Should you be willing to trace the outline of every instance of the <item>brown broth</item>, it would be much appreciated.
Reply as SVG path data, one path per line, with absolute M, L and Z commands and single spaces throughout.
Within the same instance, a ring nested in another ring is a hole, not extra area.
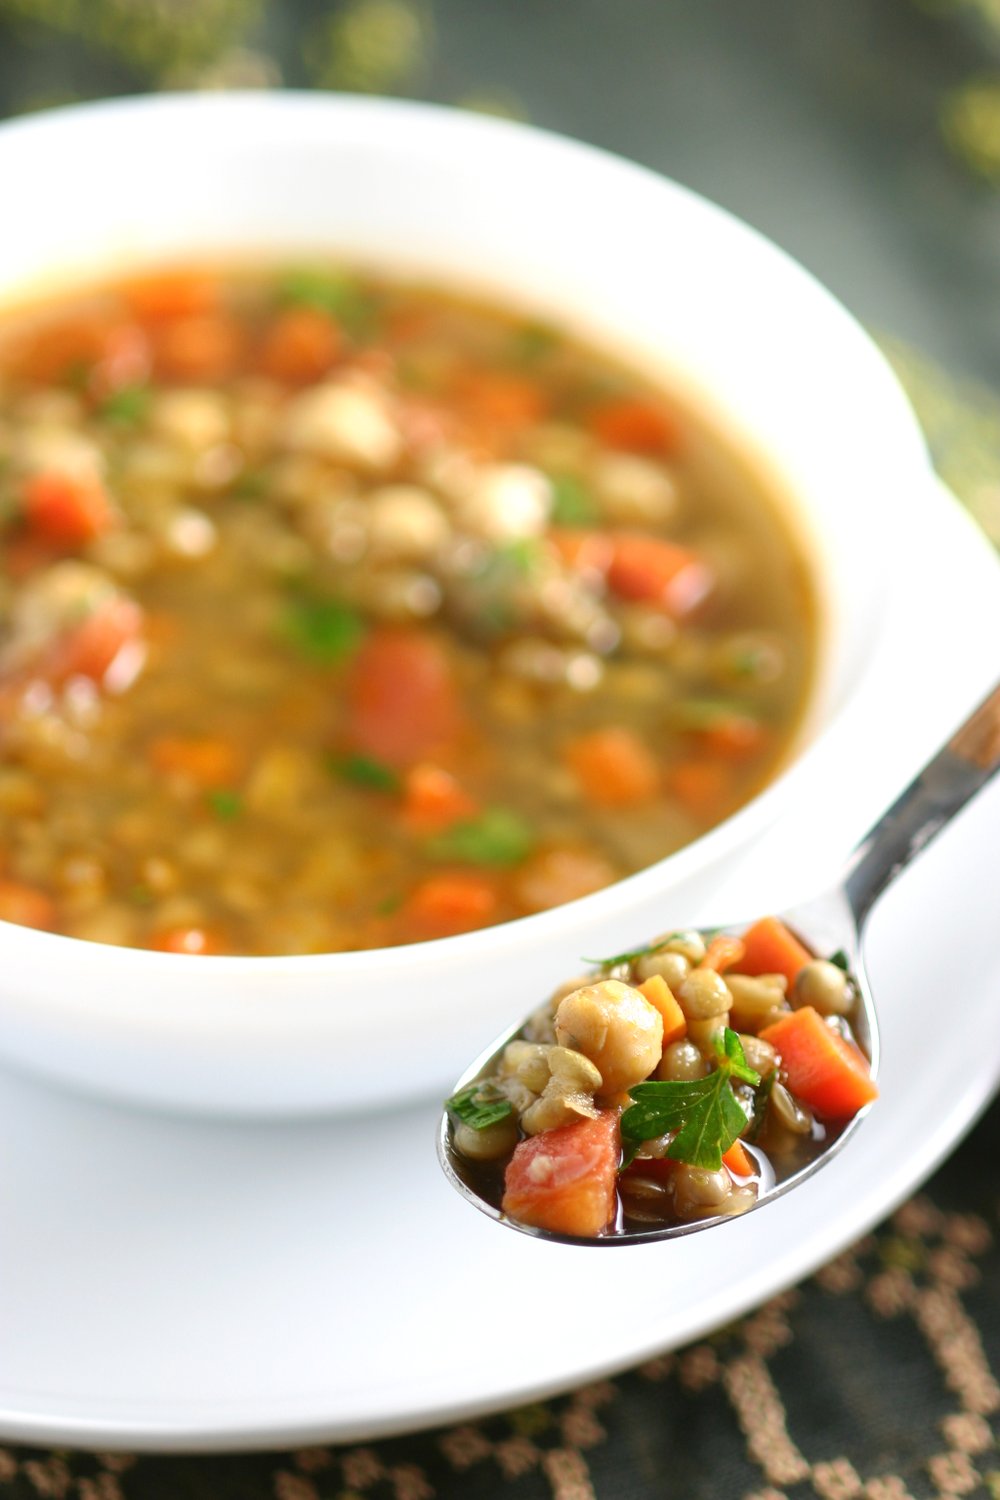
M 335 269 L 219 272 L 184 266 L 161 279 L 114 283 L 0 317 L 0 916 L 101 942 L 238 953 L 324 952 L 393 944 L 499 922 L 593 891 L 682 847 L 752 798 L 788 760 L 809 694 L 817 650 L 817 605 L 810 565 L 772 487 L 708 420 L 612 358 L 510 311 Z M 381 644 L 419 639 L 399 680 L 412 732 L 380 754 L 385 735 L 358 731 Z M 648 573 L 625 567 L 636 536 L 661 566 L 666 544 L 708 567 L 713 586 L 691 609 L 643 595 Z M 138 606 L 125 663 L 76 658 L 78 629 L 111 606 Z M 625 735 L 624 787 L 576 754 L 582 737 Z M 66 535 L 65 484 L 100 514 L 94 535 Z M 616 537 L 612 567 L 567 560 L 583 533 Z M 445 810 L 413 766 L 445 778 Z M 417 683 L 428 656 L 444 687 Z

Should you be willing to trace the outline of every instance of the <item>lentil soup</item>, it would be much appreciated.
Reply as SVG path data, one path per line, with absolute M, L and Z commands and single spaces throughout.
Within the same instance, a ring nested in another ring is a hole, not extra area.
M 97 941 L 180 952 L 278 954 L 370 948 L 462 932 L 562 904 L 653 863 L 719 823 L 772 780 L 790 751 L 808 694 L 816 651 L 816 605 L 808 564 L 776 493 L 720 432 L 671 394 L 572 337 L 512 312 L 334 267 L 218 270 L 200 265 L 109 283 L 0 316 L 0 918 Z

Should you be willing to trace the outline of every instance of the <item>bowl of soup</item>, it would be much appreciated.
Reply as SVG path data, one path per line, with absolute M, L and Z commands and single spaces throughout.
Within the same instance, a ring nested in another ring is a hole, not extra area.
M 258 95 L 120 102 L 41 116 L 0 130 L 2 180 L 33 206 L 0 245 L 0 801 L 3 1054 L 62 1080 L 162 1106 L 244 1112 L 353 1109 L 434 1092 L 468 1051 L 505 1020 L 512 974 L 540 987 L 574 955 L 617 947 L 623 924 L 651 930 L 666 898 L 740 848 L 807 784 L 829 729 L 850 713 L 887 608 L 877 542 L 890 523 L 889 486 L 928 482 L 920 438 L 900 392 L 865 335 L 823 290 L 763 239 L 691 194 L 627 163 L 536 131 L 427 107 L 322 97 Z

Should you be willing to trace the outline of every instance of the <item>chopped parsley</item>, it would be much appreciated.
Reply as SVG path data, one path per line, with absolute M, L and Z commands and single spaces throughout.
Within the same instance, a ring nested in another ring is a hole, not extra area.
M 515 329 L 512 342 L 512 354 L 515 362 L 522 365 L 533 365 L 557 348 L 560 342 L 560 337 L 557 331 L 544 323 L 536 322 L 529 322 Z
M 151 392 L 148 386 L 142 385 L 123 386 L 108 396 L 99 406 L 99 414 L 106 420 L 122 427 L 134 426 L 143 421 L 148 413 L 151 400 Z
M 627 963 L 631 963 L 640 958 L 658 953 L 668 947 L 670 943 L 681 936 L 681 932 L 674 932 L 642 946 L 604 958 L 582 957 L 580 961 L 606 970 Z
M 512 1107 L 509 1101 L 496 1093 L 488 1081 L 480 1080 L 460 1091 L 447 1101 L 446 1109 L 463 1123 L 476 1130 L 482 1130 L 512 1114 Z
M 748 1066 L 738 1034 L 727 1027 L 716 1043 L 717 1061 L 715 1070 L 701 1080 L 653 1081 L 635 1085 L 629 1092 L 633 1102 L 620 1119 L 627 1160 L 632 1160 L 640 1143 L 676 1131 L 666 1154 L 670 1159 L 711 1170 L 720 1170 L 723 1155 L 747 1128 L 747 1116 L 732 1090 L 733 1079 L 759 1087 L 762 1077 Z
M 215 814 L 223 821 L 230 821 L 238 817 L 243 810 L 244 800 L 241 794 L 233 790 L 225 789 L 215 789 L 206 793 L 206 802 Z
M 557 525 L 569 527 L 588 527 L 599 520 L 599 509 L 593 493 L 586 484 L 571 474 L 550 475 L 553 493 L 552 518 Z
M 401 777 L 394 768 L 374 758 L 359 754 L 352 754 L 344 756 L 331 756 L 328 763 L 331 770 L 340 777 L 356 785 L 372 790 L 391 793 L 399 790 L 402 784 Z
M 279 279 L 276 290 L 278 303 L 287 307 L 307 307 L 327 314 L 356 339 L 372 335 L 377 319 L 378 308 L 376 298 L 360 284 L 356 278 L 346 273 L 325 271 L 307 268 L 290 269 Z
M 365 633 L 364 621 L 356 611 L 337 601 L 300 597 L 291 601 L 287 607 L 283 621 L 283 632 L 287 640 L 305 656 L 320 664 L 336 663 L 352 655 L 360 645 Z
M 464 863 L 505 866 L 519 864 L 534 849 L 535 837 L 529 822 L 516 813 L 500 808 L 493 808 L 472 819 L 460 821 L 428 841 L 426 847 L 428 854 L 438 859 Z
M 849 961 L 845 950 L 841 949 L 830 955 L 828 961 L 847 975 L 849 972 Z

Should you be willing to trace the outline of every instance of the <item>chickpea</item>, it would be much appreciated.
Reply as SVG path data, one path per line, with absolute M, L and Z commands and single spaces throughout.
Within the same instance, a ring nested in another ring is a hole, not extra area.
M 454 1148 L 463 1156 L 474 1161 L 488 1161 L 502 1158 L 512 1151 L 518 1140 L 517 1126 L 513 1114 L 481 1129 L 476 1129 L 462 1122 L 456 1122 L 453 1135 Z
M 804 965 L 795 978 L 791 999 L 794 1008 L 810 1006 L 824 1016 L 843 1016 L 848 1014 L 853 1006 L 853 996 L 847 975 L 837 965 L 825 960 L 814 960 Z
M 641 981 L 660 975 L 674 993 L 690 971 L 691 965 L 688 959 L 679 952 L 667 950 L 660 952 L 643 955 L 637 962 L 637 975 Z
M 561 1045 L 582 1053 L 594 1063 L 603 1078 L 602 1092 L 605 1097 L 614 1097 L 650 1076 L 661 1059 L 663 1024 L 660 1014 L 638 990 L 617 980 L 606 980 L 581 988 L 563 999 L 556 1012 L 556 1037 Z
M 601 1084 L 601 1074 L 591 1061 L 578 1052 L 557 1045 L 548 1049 L 546 1061 L 550 1070 L 550 1077 L 539 1099 L 524 1112 L 521 1120 L 522 1128 L 529 1134 L 535 1134 L 586 1118 L 594 1118 L 598 1113 L 592 1097 Z
M 775 1048 L 768 1042 L 752 1034 L 742 1033 L 739 1037 L 748 1066 L 763 1077 L 772 1071 L 776 1065 L 777 1055 Z
M 691 1041 L 685 1039 L 671 1043 L 664 1049 L 661 1061 L 655 1075 L 658 1080 L 677 1081 L 695 1080 L 706 1076 L 709 1070 L 708 1063 L 697 1046 Z
M 679 1218 L 705 1217 L 725 1211 L 725 1204 L 733 1189 L 732 1180 L 725 1168 L 715 1171 L 682 1163 L 678 1165 L 674 1177 L 674 1205 Z
M 730 1005 L 733 1023 L 740 1032 L 756 1032 L 778 1018 L 787 1008 L 783 986 L 787 983 L 781 975 L 782 985 L 772 982 L 773 976 L 752 977 L 739 974 L 726 975 L 725 983 L 730 995 Z
M 708 1057 L 715 1059 L 717 1043 L 730 1021 L 730 1013 L 726 1011 L 718 1015 L 699 1019 L 688 1019 L 687 1038 Z
M 678 953 L 686 957 L 691 965 L 697 965 L 704 959 L 706 951 L 705 940 L 697 930 L 682 930 L 667 935 L 661 940 L 664 951 Z
M 720 1016 L 731 1009 L 731 995 L 726 983 L 718 973 L 711 969 L 695 968 L 687 975 L 675 992 L 679 1004 L 687 1017 L 694 1020 L 705 1020 Z

